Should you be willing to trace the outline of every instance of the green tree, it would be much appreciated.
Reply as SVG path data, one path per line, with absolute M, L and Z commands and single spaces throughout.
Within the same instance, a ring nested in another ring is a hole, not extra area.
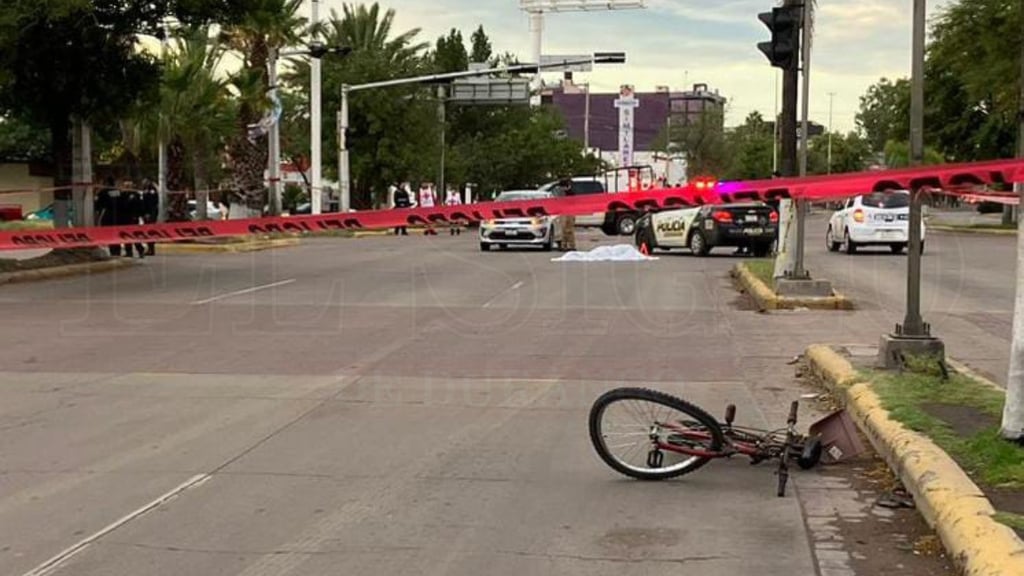
M 58 186 L 71 184 L 71 147 L 70 130 L 73 118 L 78 118 L 97 126 L 116 124 L 122 113 L 138 101 L 154 93 L 159 79 L 158 66 L 154 59 L 136 50 L 137 33 L 153 33 L 172 5 L 169 1 L 127 2 L 115 0 L 52 0 L 45 2 L 5 2 L 0 10 L 0 113 L 29 121 L 48 128 L 56 170 L 55 181 Z
M 760 113 L 755 111 L 749 114 L 744 123 L 726 134 L 726 143 L 728 162 L 726 170 L 718 176 L 725 180 L 745 180 L 770 178 L 772 173 L 774 130 L 774 124 L 764 120 Z
M 349 95 L 350 126 L 347 139 L 352 177 L 352 206 L 358 208 L 368 208 L 381 199 L 389 184 L 405 180 L 412 180 L 432 171 L 440 154 L 435 100 L 431 90 L 416 86 L 400 86 L 388 88 L 354 92 Z M 353 85 L 376 81 L 427 74 L 433 65 L 426 55 L 428 44 L 417 41 L 419 28 L 396 33 L 394 29 L 395 11 L 382 9 L 375 3 L 371 5 L 343 5 L 341 14 L 334 10 L 324 26 L 324 40 L 329 45 L 352 46 L 353 52 L 346 58 L 324 57 L 323 64 L 323 110 L 339 110 L 342 84 Z M 325 160 L 332 163 L 325 172 L 337 176 L 337 136 L 334 118 L 325 113 L 323 128 Z M 309 65 L 300 61 L 288 80 L 298 91 L 309 84 Z
M 34 124 L 22 116 L 12 115 L 0 118 L 0 160 L 17 160 L 40 161 L 52 159 L 51 140 L 45 126 Z
M 729 149 L 724 130 L 724 108 L 708 108 L 694 118 L 689 115 L 679 118 L 673 118 L 671 125 L 661 133 L 655 142 L 655 148 L 669 153 L 678 152 L 685 155 L 687 163 L 687 177 L 692 178 L 707 175 L 720 176 L 726 173 L 729 168 Z
M 883 77 L 879 82 L 869 87 L 867 93 L 860 98 L 860 109 L 855 117 L 857 126 L 864 134 L 873 153 L 882 153 L 887 142 L 894 140 L 907 140 L 909 136 L 910 84 L 906 77 L 892 81 Z
M 481 24 L 471 36 L 471 46 L 470 61 L 477 63 L 485 63 L 490 61 L 493 55 L 493 51 L 491 43 Z
M 436 71 L 440 73 L 464 71 L 468 69 L 469 57 L 466 50 L 461 32 L 454 28 L 450 30 L 447 36 L 441 36 L 437 41 L 433 57 Z
M 831 168 L 829 164 L 829 135 L 827 132 L 811 139 L 808 149 L 808 174 L 818 174 L 859 172 L 867 168 L 871 160 L 871 152 L 869 142 L 856 132 L 850 132 L 845 135 L 838 133 L 832 133 L 832 153 Z
M 933 39 L 929 47 L 926 83 L 930 115 L 928 128 L 935 127 L 933 141 L 949 156 L 964 161 L 1012 156 L 1015 148 L 1020 70 L 1019 60 L 1020 46 L 1020 3 L 1012 0 L 959 0 L 945 7 L 931 29 Z
M 243 68 L 232 77 L 232 83 L 239 95 L 235 134 L 229 143 L 227 152 L 237 204 L 231 211 L 232 217 L 248 217 L 260 214 L 265 203 L 266 191 L 263 178 L 267 155 L 266 139 L 261 139 L 257 145 L 249 139 L 249 126 L 257 123 L 270 106 L 265 96 L 269 89 L 268 62 L 271 52 L 298 43 L 306 20 L 297 14 L 303 0 L 226 0 L 226 7 L 220 14 L 228 20 L 222 22 L 222 37 L 230 49 L 243 60 Z

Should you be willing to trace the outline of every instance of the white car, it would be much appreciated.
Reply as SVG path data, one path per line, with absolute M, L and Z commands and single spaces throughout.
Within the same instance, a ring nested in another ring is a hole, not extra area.
M 860 246 L 888 246 L 892 252 L 898 254 L 905 250 L 909 241 L 909 216 L 910 196 L 908 191 L 894 191 L 892 192 L 878 192 L 857 196 L 849 199 L 831 216 L 826 234 L 826 246 L 829 251 L 843 251 L 849 254 L 855 253 Z M 921 239 L 921 252 L 924 250 L 925 227 L 922 220 Z
M 538 246 L 547 251 L 552 250 L 555 239 L 555 218 L 547 216 L 538 217 L 506 218 L 482 221 L 479 231 L 480 251 L 489 251 L 493 245 L 503 249 L 509 246 Z M 499 194 L 494 201 L 498 202 L 552 198 L 550 193 L 533 190 L 524 190 L 520 191 L 506 191 Z

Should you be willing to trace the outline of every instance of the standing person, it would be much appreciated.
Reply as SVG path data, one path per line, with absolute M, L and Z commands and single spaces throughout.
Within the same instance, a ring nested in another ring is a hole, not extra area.
M 421 183 L 419 191 L 419 206 L 423 208 L 432 208 L 436 206 L 436 197 L 434 192 L 432 183 Z M 436 232 L 430 224 L 427 224 L 424 234 L 427 235 L 436 235 Z
M 148 224 L 153 224 L 157 222 L 159 214 L 159 197 L 157 189 L 154 183 L 150 179 L 145 179 L 143 183 L 142 198 L 143 223 Z M 150 256 L 155 255 L 155 242 L 148 242 L 146 255 Z
M 576 250 L 575 227 L 575 216 L 562 216 L 558 218 L 561 230 L 559 245 L 561 250 L 566 251 Z M 561 196 L 568 197 L 573 196 L 572 183 L 571 179 L 566 178 L 561 181 L 559 185 Z
M 411 192 L 410 192 L 408 183 L 402 182 L 393 192 L 393 204 L 395 209 L 403 209 L 412 208 L 414 205 Z M 395 228 L 395 235 L 408 235 L 407 226 L 399 226 Z
M 447 191 L 447 195 L 445 201 L 445 206 L 457 206 L 463 204 L 457 189 L 449 187 Z M 450 232 L 450 235 L 461 235 L 461 227 L 460 223 L 453 221 L 449 228 Z
M 107 177 L 104 181 L 104 188 L 100 190 L 97 195 L 94 208 L 96 215 L 96 220 L 99 226 L 104 227 L 117 225 L 117 205 L 119 193 L 115 186 L 113 178 Z M 121 244 L 111 244 L 108 249 L 111 256 L 120 256 L 121 252 Z
M 134 189 L 133 182 L 125 180 L 122 184 L 122 189 L 119 197 L 121 201 L 118 213 L 118 224 L 124 226 L 133 226 L 138 225 L 142 222 L 143 209 L 142 198 L 138 191 Z M 125 253 L 125 257 L 132 258 L 136 252 L 141 260 L 145 257 L 145 245 L 140 242 L 131 242 L 124 245 Z

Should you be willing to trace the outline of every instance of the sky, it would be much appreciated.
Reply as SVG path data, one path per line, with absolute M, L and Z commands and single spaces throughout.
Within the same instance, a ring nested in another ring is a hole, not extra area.
M 773 116 L 777 70 L 771 67 L 755 44 L 769 39 L 769 31 L 756 17 L 778 4 L 772 0 L 646 0 L 644 10 L 546 13 L 542 53 L 547 54 L 587 54 L 600 51 L 621 51 L 627 53 L 627 64 L 598 66 L 593 72 L 575 74 L 576 82 L 590 82 L 594 91 L 616 91 L 621 84 L 633 84 L 638 91 L 651 91 L 664 84 L 675 90 L 689 89 L 694 83 L 704 83 L 728 99 L 726 125 L 739 125 L 750 112 L 757 110 L 767 117 Z M 843 132 L 854 129 L 860 95 L 881 78 L 909 77 L 912 0 L 818 0 L 812 59 L 810 109 L 811 120 L 829 126 L 830 100 L 834 130 Z M 520 0 L 385 0 L 380 6 L 396 10 L 396 32 L 420 27 L 420 40 L 432 42 L 452 28 L 461 29 L 468 45 L 470 33 L 482 23 L 496 52 L 512 51 L 524 62 L 530 59 L 531 47 L 528 16 L 520 8 Z M 321 18 L 325 18 L 332 8 L 340 12 L 344 0 L 321 0 Z M 927 14 L 931 21 L 950 0 L 930 0 Z M 559 81 L 560 73 L 549 73 L 544 77 L 550 83 Z M 308 17 L 311 2 L 307 0 L 305 10 Z

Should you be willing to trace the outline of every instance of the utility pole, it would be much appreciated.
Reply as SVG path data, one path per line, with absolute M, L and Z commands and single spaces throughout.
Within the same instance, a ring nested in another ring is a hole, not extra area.
M 270 128 L 268 151 L 269 210 L 270 215 L 279 216 L 281 212 L 280 167 L 280 118 L 275 118 Z M 275 46 L 270 51 L 268 62 L 269 75 L 268 80 L 270 88 L 271 100 L 276 102 L 277 96 L 277 73 L 276 69 L 278 50 Z
M 343 84 L 341 88 L 341 102 L 337 125 L 339 153 L 338 158 L 339 166 L 340 212 L 345 213 L 349 212 L 351 194 L 349 153 L 346 140 L 347 130 L 349 126 L 349 108 L 348 97 L 351 86 Z
M 828 137 L 827 160 L 827 173 L 832 174 L 832 149 L 833 127 L 833 104 L 835 92 L 829 92 L 829 114 Z
M 322 184 L 322 137 L 321 70 L 321 58 L 314 56 L 311 61 L 310 115 L 311 119 L 311 173 L 310 198 L 312 215 L 321 214 L 323 189 Z M 312 0 L 311 14 L 312 38 L 312 45 L 319 46 L 319 0 Z
M 158 222 L 166 222 L 168 215 L 167 165 L 167 146 L 163 135 L 161 134 L 158 145 Z M 167 47 L 169 39 L 169 28 L 165 22 L 162 26 L 161 43 L 161 61 L 166 64 Z M 166 120 L 161 113 L 160 118 L 160 132 L 163 131 Z
M 590 84 L 588 81 L 585 85 L 585 100 L 584 123 L 584 149 L 585 153 L 589 153 L 590 131 Z
M 438 118 L 440 125 L 440 164 L 439 179 L 437 189 L 438 201 L 443 202 L 446 198 L 445 166 L 446 156 L 446 105 L 445 107 L 446 92 L 445 87 L 442 85 L 437 87 L 438 107 Z
M 807 175 L 807 162 L 809 135 L 808 123 L 809 109 L 810 63 L 812 31 L 812 0 L 802 0 L 801 30 L 802 34 L 801 47 L 802 77 L 800 154 L 799 161 L 799 173 L 802 178 Z M 807 202 L 802 198 L 795 201 L 797 219 L 795 257 L 792 278 L 798 280 L 810 278 L 804 264 L 806 216 L 807 210 Z
M 1006 395 L 1001 427 L 1001 437 L 1019 443 L 1024 441 L 1024 281 L 1024 218 L 1020 218 L 1018 213 L 1017 258 L 1017 282 L 1011 342 L 1011 350 Z M 1021 71 L 1018 106 L 1018 131 L 1017 154 L 1019 158 L 1024 158 L 1024 0 L 1019 0 L 1021 15 L 1020 43 L 1021 47 L 1020 62 Z M 1014 185 L 1020 199 L 1024 199 L 1024 184 L 1018 183 Z
M 773 127 L 773 148 L 772 171 L 773 175 L 779 171 L 779 140 L 780 128 L 779 105 L 779 87 L 778 85 L 779 75 L 777 71 L 773 70 L 773 93 L 774 99 L 772 125 Z
M 897 324 L 895 334 L 883 335 L 879 348 L 879 364 L 889 368 L 902 366 L 904 354 L 925 355 L 944 359 L 945 351 L 942 341 L 931 336 L 929 325 L 923 321 L 920 308 L 922 229 L 921 188 L 911 190 L 909 218 L 907 269 L 907 300 L 905 317 L 902 324 Z M 917 167 L 924 162 L 924 77 L 926 21 L 926 0 L 913 0 L 913 15 L 910 130 L 910 164 Z

